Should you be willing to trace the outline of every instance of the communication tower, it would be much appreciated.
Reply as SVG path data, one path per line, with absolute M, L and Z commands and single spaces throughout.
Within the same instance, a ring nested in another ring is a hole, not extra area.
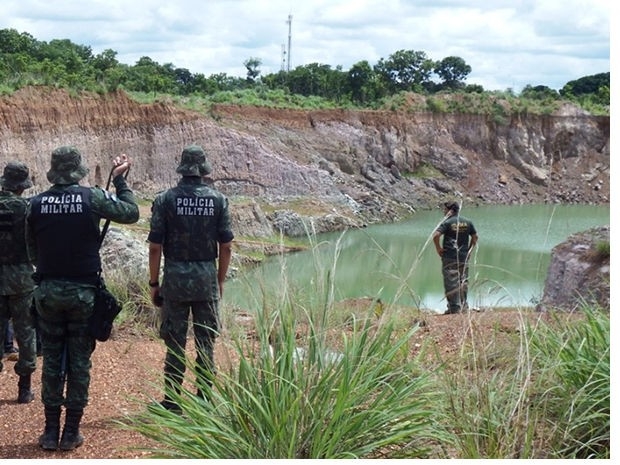
M 291 35 L 292 15 L 290 14 L 289 13 L 287 22 L 288 26 L 288 43 L 287 64 L 287 72 L 291 71 L 290 70 L 291 56 Z
M 282 44 L 281 49 L 281 55 L 282 59 L 281 64 L 281 71 L 285 71 L 286 55 L 286 48 L 285 44 Z

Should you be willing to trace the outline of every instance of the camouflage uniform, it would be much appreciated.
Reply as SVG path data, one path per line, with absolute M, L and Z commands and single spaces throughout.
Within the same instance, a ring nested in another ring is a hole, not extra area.
M 441 257 L 442 261 L 442 271 L 445 293 L 447 301 L 447 314 L 457 313 L 468 310 L 467 296 L 468 288 L 468 259 L 469 251 L 477 243 L 477 232 L 473 222 L 459 215 L 459 205 L 455 203 L 445 203 L 446 211 L 453 212 L 438 227 L 434 235 L 436 239 L 436 246 L 438 246 L 438 238 L 443 236 Z
M 36 262 L 36 286 L 34 294 L 42 338 L 43 365 L 42 374 L 42 398 L 46 414 L 46 431 L 40 439 L 41 447 L 54 450 L 54 436 L 57 432 L 55 422 L 61 406 L 65 405 L 67 415 L 60 447 L 66 450 L 79 446 L 83 440 L 76 430 L 87 402 L 90 379 L 91 355 L 95 347 L 95 340 L 88 332 L 88 320 L 92 313 L 98 274 L 101 269 L 99 223 L 102 218 L 125 224 L 135 223 L 140 216 L 133 193 L 121 174 L 113 179 L 116 195 L 97 187 L 82 187 L 78 183 L 88 172 L 77 149 L 73 147 L 60 147 L 52 153 L 51 168 L 46 177 L 53 185 L 49 190 L 32 198 L 28 212 L 26 230 L 29 254 Z M 68 427 L 74 440 L 64 438 Z M 48 428 L 48 419 L 53 425 Z
M 219 290 L 218 281 L 224 277 L 217 274 L 220 266 L 228 267 L 229 254 L 224 265 L 220 262 L 216 265 L 221 243 L 230 243 L 233 239 L 228 201 L 224 195 L 203 183 L 201 177 L 211 172 L 203 151 L 199 146 L 189 146 L 183 150 L 181 163 L 176 172 L 183 175 L 177 186 L 157 195 L 153 203 L 148 240 L 152 247 L 160 248 L 165 259 L 162 285 L 158 292 L 163 298 L 162 317 L 160 336 L 165 342 L 167 349 L 164 371 L 165 385 L 167 395 L 163 405 L 167 408 L 176 406 L 169 396 L 172 391 L 178 392 L 182 384 L 185 370 L 184 354 L 186 345 L 189 314 L 191 310 L 197 353 L 196 366 L 206 374 L 205 385 L 215 372 L 213 360 L 213 346 L 219 330 L 218 317 Z M 151 287 L 158 287 L 159 257 L 156 264 L 150 263 L 152 280 Z
M 4 174 L 0 180 L 1 189 L 0 194 L 0 321 L 2 322 L 0 330 L 0 347 L 4 347 L 4 341 L 8 319 L 11 318 L 19 349 L 18 359 L 13 369 L 20 378 L 18 384 L 18 403 L 27 403 L 33 400 L 34 396 L 31 391 L 31 375 L 36 368 L 36 345 L 34 319 L 31 312 L 32 294 L 34 283 L 32 279 L 33 267 L 28 257 L 25 239 L 25 220 L 28 201 L 21 197 L 21 193 L 32 186 L 29 176 L 29 170 L 24 164 L 17 162 L 9 162 L 4 169 Z M 0 360 L 0 371 L 4 368 Z

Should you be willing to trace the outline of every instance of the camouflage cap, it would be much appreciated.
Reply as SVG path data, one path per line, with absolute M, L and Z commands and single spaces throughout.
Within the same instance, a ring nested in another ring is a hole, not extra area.
M 182 154 L 180 163 L 176 170 L 176 172 L 184 176 L 204 176 L 211 173 L 211 167 L 209 163 L 206 159 L 205 151 L 199 145 L 191 145 L 184 148 Z
M 89 170 L 82 162 L 82 157 L 79 151 L 74 146 L 63 146 L 56 149 L 52 152 L 51 167 L 47 174 L 47 179 L 53 184 L 63 184 L 63 185 L 76 183 L 87 175 Z
M 28 189 L 33 185 L 29 177 L 29 170 L 27 166 L 20 162 L 8 162 L 4 169 L 3 175 L 0 179 L 0 184 L 6 191 L 18 191 Z
M 458 213 L 460 208 L 459 204 L 456 202 L 446 202 L 445 204 L 444 202 L 444 207 L 449 210 L 451 210 L 455 213 Z

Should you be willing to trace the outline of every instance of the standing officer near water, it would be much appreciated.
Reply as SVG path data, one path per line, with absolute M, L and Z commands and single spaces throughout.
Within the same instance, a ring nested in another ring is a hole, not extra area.
M 43 364 L 42 371 L 42 400 L 44 405 L 45 427 L 38 444 L 45 450 L 73 450 L 85 441 L 79 431 L 79 425 L 88 401 L 92 352 L 96 341 L 89 331 L 88 322 L 93 312 L 95 295 L 101 269 L 100 246 L 100 219 L 106 219 L 125 224 L 136 223 L 139 218 L 139 210 L 132 190 L 128 187 L 124 175 L 130 169 L 131 161 L 124 153 L 114 159 L 111 174 L 116 194 L 98 187 L 85 187 L 77 183 L 90 172 L 83 163 L 81 153 L 73 146 L 62 146 L 52 152 L 50 169 L 46 177 L 54 186 L 31 199 L 26 220 L 26 236 L 29 254 L 36 264 L 34 296 L 42 339 Z M 64 405 L 66 412 L 64 428 L 59 442 L 61 409 Z
M 448 202 L 443 205 L 445 218 L 435 231 L 433 237 L 436 250 L 442 261 L 442 270 L 445 294 L 447 301 L 447 309 L 445 314 L 459 313 L 468 310 L 467 296 L 468 286 L 468 263 L 469 257 L 478 240 L 478 234 L 472 221 L 459 215 L 460 205 L 456 202 Z M 443 242 L 439 243 L 443 235 Z
M 215 373 L 213 348 L 219 329 L 218 302 L 222 295 L 224 282 L 231 258 L 233 235 L 228 200 L 223 194 L 203 183 L 203 177 L 212 171 L 201 146 L 191 145 L 184 148 L 176 172 L 182 176 L 177 185 L 157 195 L 153 203 L 149 236 L 149 265 L 151 297 L 155 305 L 160 305 L 159 298 L 163 298 L 160 333 L 167 349 L 164 367 L 164 400 L 159 404 L 167 410 L 179 412 L 180 408 L 176 401 L 176 396 L 180 392 L 186 367 L 185 358 L 189 314 L 191 309 L 199 375 L 197 382 L 197 396 L 205 397 L 204 389 L 211 385 L 210 379 Z M 163 278 L 160 288 L 159 277 L 162 255 L 164 259 Z

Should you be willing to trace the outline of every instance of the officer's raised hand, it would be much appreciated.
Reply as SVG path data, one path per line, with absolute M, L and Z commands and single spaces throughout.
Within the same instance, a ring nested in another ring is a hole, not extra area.
M 112 172 L 112 177 L 114 178 L 120 175 L 124 175 L 129 169 L 131 165 L 131 160 L 126 154 L 122 154 L 113 159 L 114 168 Z

